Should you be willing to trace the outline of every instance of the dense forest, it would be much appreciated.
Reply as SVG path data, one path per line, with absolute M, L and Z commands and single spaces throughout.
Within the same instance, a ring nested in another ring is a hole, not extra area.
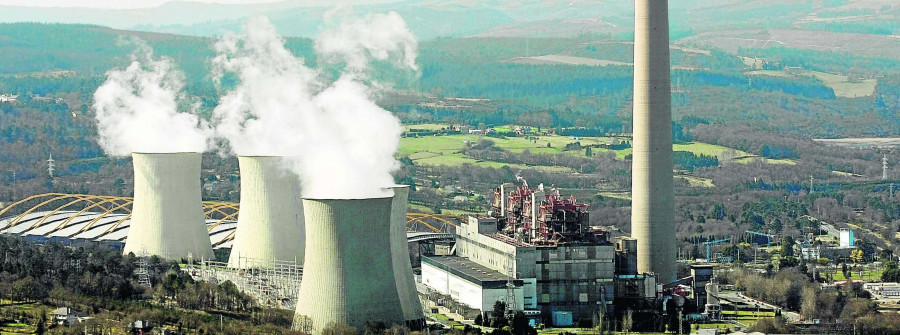
M 95 333 L 121 332 L 126 330 L 129 323 L 138 320 L 145 320 L 186 333 L 205 333 L 236 334 L 262 333 L 295 334 L 289 330 L 292 317 L 291 311 L 261 308 L 248 296 L 238 291 L 233 283 L 213 284 L 195 281 L 180 269 L 177 263 L 164 261 L 156 257 L 149 258 L 147 268 L 153 288 L 138 285 L 134 273 L 138 266 L 135 255 L 122 255 L 120 250 L 101 244 L 87 243 L 68 246 L 57 242 L 37 243 L 16 237 L 0 236 L 0 254 L 5 255 L 0 268 L 0 299 L 21 303 L 37 303 L 41 306 L 58 307 L 69 307 L 93 316 L 82 325 Z M 23 317 L 14 316 L 21 321 L 27 321 L 39 329 L 38 323 L 46 321 L 47 308 L 39 308 Z M 82 327 L 55 329 L 53 334 L 82 334 Z M 18 304 L 0 305 L 0 315 L 7 316 Z

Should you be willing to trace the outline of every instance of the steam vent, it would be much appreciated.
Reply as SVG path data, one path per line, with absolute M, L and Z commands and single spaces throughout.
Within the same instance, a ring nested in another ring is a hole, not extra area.
M 134 202 L 130 228 L 124 248 L 124 254 L 131 252 L 137 255 L 154 255 L 171 260 L 185 259 L 190 256 L 196 259 L 214 257 L 202 209 L 200 177 L 201 153 L 133 153 L 134 179 Z
M 661 282 L 668 283 L 675 280 L 675 243 L 672 141 L 668 9 L 667 0 L 635 0 L 634 80 L 632 202 L 632 237 L 637 238 L 637 269 L 639 273 L 656 273 Z
M 239 156 L 241 179 L 241 192 L 240 213 L 228 266 L 232 268 L 266 268 L 274 266 L 274 260 L 303 262 L 305 244 L 303 212 L 301 201 L 300 185 L 296 177 L 278 166 L 282 158 L 270 156 Z
M 393 269 L 406 325 L 413 330 L 423 329 L 425 325 L 425 320 L 421 304 L 417 293 L 414 276 L 411 265 L 408 244 L 406 238 L 406 225 L 407 203 L 409 192 L 409 187 L 405 185 L 399 185 L 392 188 L 394 193 L 391 209 L 391 225 L 390 234 Z
M 303 199 L 307 239 L 303 278 L 298 296 L 293 329 L 315 334 L 321 333 L 322 328 L 331 323 L 344 323 L 362 330 L 367 322 L 383 322 L 387 325 L 404 324 L 405 320 L 393 267 L 391 251 L 391 213 L 392 197 L 363 199 Z

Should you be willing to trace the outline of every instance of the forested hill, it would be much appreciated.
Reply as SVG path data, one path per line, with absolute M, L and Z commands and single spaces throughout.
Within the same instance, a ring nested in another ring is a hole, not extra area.
M 582 36 L 575 38 L 537 38 L 493 37 L 428 40 L 420 44 L 418 77 L 397 84 L 402 93 L 383 96 L 382 104 L 408 122 L 447 121 L 477 124 L 529 123 L 547 127 L 585 127 L 619 131 L 630 123 L 632 44 L 627 40 L 598 36 Z M 701 49 L 672 45 L 674 118 L 695 117 L 710 123 L 739 123 L 755 128 L 814 137 L 883 136 L 900 134 L 900 123 L 896 111 L 900 106 L 900 60 L 858 57 L 850 54 L 786 48 L 741 48 L 736 54 L 713 48 Z M 43 97 L 77 94 L 79 101 L 66 101 L 70 108 L 89 115 L 90 97 L 109 68 L 126 65 L 139 40 L 153 48 L 156 55 L 172 57 L 187 77 L 186 92 L 201 99 L 205 112 L 215 106 L 219 92 L 209 77 L 209 59 L 214 56 L 212 38 L 128 31 L 85 25 L 18 23 L 0 25 L 0 93 Z M 287 38 L 288 48 L 315 65 L 310 39 Z M 481 98 L 477 103 L 453 100 L 459 98 Z

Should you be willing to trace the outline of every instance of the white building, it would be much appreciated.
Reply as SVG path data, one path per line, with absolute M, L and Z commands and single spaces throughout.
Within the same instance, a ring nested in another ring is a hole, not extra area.
M 853 247 L 855 244 L 854 239 L 854 235 L 853 230 L 852 230 L 845 228 L 841 228 L 840 231 L 840 242 L 839 246 L 842 247 Z
M 472 308 L 487 312 L 491 311 L 496 301 L 502 301 L 509 306 L 507 285 L 511 282 L 514 286 L 515 306 L 524 306 L 523 287 L 523 281 L 511 278 L 501 273 L 478 264 L 468 259 L 455 256 L 422 256 L 422 284 L 450 297 L 455 300 Z

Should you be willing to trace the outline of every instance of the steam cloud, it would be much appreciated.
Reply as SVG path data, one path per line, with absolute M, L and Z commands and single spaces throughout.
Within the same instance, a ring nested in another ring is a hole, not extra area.
M 114 69 L 107 72 L 107 80 L 95 91 L 93 107 L 96 111 L 96 117 L 100 139 L 99 143 L 106 153 L 113 156 L 126 156 L 134 152 L 157 153 L 192 152 L 204 152 L 208 146 L 208 139 L 212 132 L 208 125 L 195 114 L 197 104 L 193 104 L 180 92 L 184 85 L 184 75 L 174 67 L 172 61 L 165 57 L 154 59 L 150 47 L 140 44 L 139 50 L 132 55 L 132 63 L 124 69 Z M 179 112 L 179 105 L 190 104 L 187 108 L 190 112 Z
M 326 82 L 322 71 L 308 66 L 284 47 L 284 42 L 266 18 L 259 17 L 248 20 L 241 34 L 225 36 L 216 46 L 217 56 L 213 61 L 215 78 L 220 79 L 229 72 L 238 78 L 237 85 L 223 96 L 213 114 L 217 135 L 227 140 L 233 152 L 239 155 L 285 155 L 287 167 L 300 177 L 305 198 L 358 198 L 390 196 L 392 191 L 382 188 L 394 184 L 391 174 L 399 165 L 393 156 L 398 147 L 401 127 L 398 119 L 373 102 L 374 89 L 365 71 L 373 60 L 390 61 L 392 57 L 398 57 L 392 63 L 414 70 L 417 44 L 399 14 L 370 14 L 362 18 L 348 19 L 322 33 L 314 45 L 321 58 L 334 62 L 343 61 L 346 65 L 334 82 Z

